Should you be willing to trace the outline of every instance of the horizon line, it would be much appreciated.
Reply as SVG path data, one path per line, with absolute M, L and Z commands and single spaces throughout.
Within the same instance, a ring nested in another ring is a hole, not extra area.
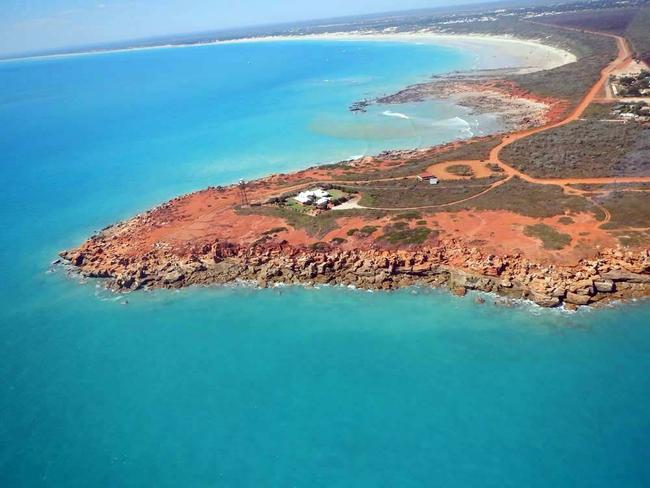
M 485 2 L 477 0 L 470 1 L 457 6 L 449 4 L 432 7 L 413 9 L 376 12 L 343 16 L 317 18 L 269 23 L 259 23 L 200 31 L 168 33 L 138 38 L 117 39 L 112 41 L 84 44 L 80 44 L 55 48 L 13 52 L 0 56 L 0 61 L 7 61 L 51 57 L 79 54 L 97 54 L 103 52 L 110 52 L 161 47 L 165 47 L 164 41 L 172 42 L 171 46 L 187 46 L 212 43 L 244 38 L 242 31 L 258 29 L 284 28 L 319 27 L 311 24 L 332 21 L 347 21 L 351 24 L 362 19 L 387 16 L 400 15 L 405 17 L 417 15 L 421 13 L 449 10 L 454 13 L 460 13 L 469 8 L 475 9 L 481 7 L 489 9 L 493 6 L 508 4 L 512 5 L 521 4 L 531 5 L 553 3 L 553 0 L 497 0 Z M 280 32 L 272 33 L 257 32 L 268 37 L 281 34 Z M 222 39 L 213 37 L 222 34 L 231 35 Z M 198 36 L 213 36 L 209 39 L 199 39 Z M 180 42 L 185 38 L 186 43 Z

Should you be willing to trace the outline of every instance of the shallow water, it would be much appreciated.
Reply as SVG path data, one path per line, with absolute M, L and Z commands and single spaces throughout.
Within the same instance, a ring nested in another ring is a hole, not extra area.
M 251 44 L 143 51 L 0 64 L 0 144 L 3 190 L 0 194 L 0 254 L 3 264 L 0 301 L 0 479 L 2 486 L 589 486 L 649 486 L 650 418 L 650 306 L 644 302 L 571 314 L 523 305 L 482 305 L 441 292 L 417 289 L 377 294 L 340 288 L 302 289 L 207 288 L 118 295 L 47 269 L 58 250 L 78 243 L 95 229 L 185 191 L 387 148 L 428 144 L 457 137 L 468 127 L 454 118 L 468 119 L 472 131 L 486 130 L 494 120 L 472 120 L 460 109 L 443 103 L 379 108 L 358 116 L 345 111 L 359 97 L 382 94 L 435 72 L 461 69 L 476 62 L 473 54 L 429 45 L 315 42 Z

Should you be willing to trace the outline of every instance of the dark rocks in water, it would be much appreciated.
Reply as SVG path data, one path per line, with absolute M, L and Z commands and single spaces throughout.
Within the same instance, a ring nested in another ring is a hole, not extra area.
M 372 104 L 372 101 L 367 99 L 363 99 L 363 100 L 355 102 L 354 103 L 350 105 L 349 110 L 352 112 L 363 112 L 363 113 L 367 112 L 367 107 Z
M 454 295 L 461 297 L 465 296 L 467 293 L 467 289 L 463 286 L 454 286 L 451 290 Z

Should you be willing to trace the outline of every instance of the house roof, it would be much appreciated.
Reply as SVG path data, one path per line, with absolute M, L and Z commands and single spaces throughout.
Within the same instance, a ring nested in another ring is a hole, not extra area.
M 315 203 L 317 205 L 322 205 L 327 203 L 332 199 L 328 196 L 326 197 L 322 197 L 316 200 Z
M 316 204 L 320 204 L 318 202 L 324 199 L 325 202 L 330 200 L 331 198 L 330 194 L 326 191 L 320 188 L 315 189 L 307 190 L 300 193 L 293 198 L 300 203 L 304 204 L 309 203 L 316 201 Z

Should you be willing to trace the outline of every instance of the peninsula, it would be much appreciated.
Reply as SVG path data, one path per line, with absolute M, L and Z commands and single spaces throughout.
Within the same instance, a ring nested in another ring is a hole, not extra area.
M 388 151 L 380 154 L 234 184 L 226 187 L 211 187 L 172 200 L 124 222 L 107 227 L 76 248 L 61 252 L 61 257 L 84 276 L 105 279 L 108 287 L 119 291 L 252 281 L 263 287 L 279 284 L 333 284 L 368 289 L 391 289 L 415 285 L 446 287 L 460 296 L 473 289 L 529 300 L 546 307 L 563 306 L 568 308 L 650 295 L 650 96 L 646 95 L 649 46 L 650 10 L 643 2 L 600 3 L 590 9 L 557 11 L 543 16 L 524 10 L 477 13 L 484 21 L 427 20 L 427 30 L 449 34 L 505 34 L 524 39 L 544 41 L 575 54 L 575 61 L 541 71 L 517 72 L 490 70 L 445 75 L 374 100 L 361 100 L 350 108 L 361 111 L 371 104 L 394 104 L 446 97 L 479 111 L 497 112 L 504 120 L 507 132 L 416 150 Z M 415 31 L 412 25 L 366 26 L 369 33 Z

